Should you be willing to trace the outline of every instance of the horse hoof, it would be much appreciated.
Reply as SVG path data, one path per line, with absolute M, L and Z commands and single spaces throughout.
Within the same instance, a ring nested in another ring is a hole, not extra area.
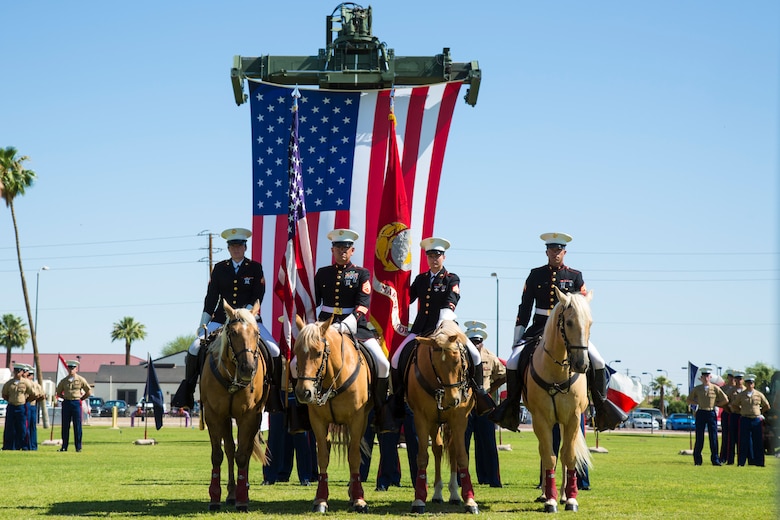
M 226 506 L 231 506 L 231 507 L 236 505 L 236 499 L 234 498 L 227 498 L 225 502 Z
M 411 509 L 411 513 L 416 514 L 424 514 L 425 512 L 425 506 L 423 505 L 413 505 Z
M 557 513 L 558 509 L 557 504 L 553 503 L 552 504 L 548 503 L 546 503 L 544 507 L 544 512 L 547 513 Z
M 210 503 L 209 506 L 209 511 L 219 511 L 221 507 L 222 506 L 218 503 Z
M 443 499 L 441 498 L 434 498 L 430 501 L 433 503 L 438 504 L 443 504 Z
M 578 512 L 578 504 L 566 504 L 565 509 L 565 511 L 569 511 Z
M 477 505 L 466 505 L 464 509 L 466 514 L 479 514 L 479 510 Z
M 236 511 L 240 513 L 248 513 L 248 505 L 237 505 L 236 507 Z
M 459 505 L 463 502 L 459 499 L 451 499 L 447 502 L 451 505 Z
M 326 513 L 328 509 L 328 507 L 326 503 L 321 503 L 317 504 L 314 504 L 313 509 L 312 507 L 312 512 L 319 513 Z
M 368 513 L 369 509 L 369 508 L 367 504 L 362 504 L 364 505 L 355 505 L 352 507 L 352 511 L 358 513 Z

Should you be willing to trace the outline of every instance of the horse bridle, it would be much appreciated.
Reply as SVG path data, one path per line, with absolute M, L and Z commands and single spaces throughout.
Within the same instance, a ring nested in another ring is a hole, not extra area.
M 560 361 L 554 358 L 545 345 L 543 348 L 544 352 L 551 358 L 554 363 L 564 368 L 567 368 L 570 373 L 571 368 L 568 356 L 572 349 L 587 349 L 588 345 L 572 345 L 567 337 L 565 329 L 565 320 L 564 315 L 565 311 L 571 308 L 571 303 L 560 311 L 558 315 L 557 326 L 560 331 L 562 337 L 566 348 L 567 357 Z
M 327 390 L 323 393 L 322 389 L 326 370 L 330 352 L 330 345 L 326 337 L 322 336 L 320 340 L 323 345 L 323 352 L 322 361 L 314 377 L 298 376 L 298 380 L 308 381 L 312 381 L 314 386 L 314 398 L 318 407 L 323 405 L 347 389 L 356 381 L 363 362 L 362 357 L 358 356 L 358 362 L 356 368 L 350 376 L 340 387 L 336 388 L 336 382 L 341 374 L 343 368 L 343 364 L 332 377 L 332 381 Z M 341 347 L 342 361 L 344 358 L 344 348 L 345 342 L 343 334 L 341 334 Z
M 236 367 L 236 373 L 231 375 L 230 371 L 225 365 L 225 369 L 232 381 L 223 380 L 217 369 L 215 372 L 226 386 L 228 390 L 228 392 L 232 394 L 243 388 L 250 387 L 250 391 L 254 392 L 254 379 L 257 372 L 258 364 L 258 359 L 260 355 L 260 350 L 259 346 L 260 342 L 259 330 L 257 337 L 256 348 L 252 350 L 245 348 L 237 353 L 234 350 L 229 329 L 230 325 L 237 323 L 244 323 L 244 319 L 237 318 L 227 321 L 222 332 L 227 335 L 226 340 L 230 358 Z M 249 383 L 238 380 L 238 357 L 246 352 L 251 353 L 254 359 L 254 367 L 252 371 L 252 376 Z
M 453 383 L 444 383 L 439 375 L 433 362 L 433 352 L 442 352 L 444 349 L 438 345 L 429 349 L 429 357 L 431 366 L 438 385 L 437 388 L 432 388 L 422 374 L 417 363 L 414 363 L 415 371 L 415 375 L 422 388 L 435 399 L 438 411 L 444 411 L 454 406 L 444 407 L 443 401 L 445 390 L 451 388 L 458 388 L 466 401 L 469 386 L 466 375 L 465 345 L 458 340 L 457 345 L 460 356 L 460 362 L 463 374 L 461 379 Z

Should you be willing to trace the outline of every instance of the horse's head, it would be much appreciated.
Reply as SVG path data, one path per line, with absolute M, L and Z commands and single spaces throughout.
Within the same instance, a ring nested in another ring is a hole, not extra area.
M 416 337 L 418 342 L 422 348 L 418 352 L 418 356 L 425 356 L 429 361 L 436 379 L 436 384 L 432 385 L 436 389 L 439 408 L 443 410 L 461 405 L 468 397 L 467 393 L 468 385 L 467 379 L 466 346 L 467 339 L 455 322 L 450 320 L 445 320 L 434 332 L 430 337 Z
M 296 325 L 299 330 L 294 346 L 294 352 L 296 359 L 298 376 L 295 391 L 298 401 L 302 403 L 316 403 L 321 396 L 323 378 L 326 372 L 330 353 L 330 345 L 338 344 L 342 339 L 337 331 L 331 328 L 332 317 L 325 322 L 317 322 L 305 325 L 300 317 L 296 315 Z
M 239 382 L 246 384 L 252 381 L 256 373 L 260 353 L 259 346 L 259 332 L 255 316 L 259 311 L 259 302 L 255 302 L 252 310 L 242 309 L 234 309 L 226 302 L 222 302 L 228 319 L 220 338 L 220 359 L 223 364 L 231 362 L 235 365 L 235 379 Z
M 571 370 L 580 373 L 587 372 L 589 365 L 588 348 L 592 318 L 589 303 L 592 298 L 592 291 L 585 294 L 575 293 L 564 293 L 555 286 L 555 291 L 559 301 L 552 315 L 548 321 L 547 326 L 557 328 L 566 349 L 566 355 Z

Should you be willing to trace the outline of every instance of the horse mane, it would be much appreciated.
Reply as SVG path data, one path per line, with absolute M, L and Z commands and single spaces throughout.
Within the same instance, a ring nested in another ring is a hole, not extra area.
M 456 322 L 451 320 L 444 320 L 430 337 L 438 345 L 445 351 L 456 350 L 460 349 L 459 345 L 463 345 L 466 343 L 467 339 Z M 455 341 L 449 341 L 454 335 L 456 339 Z
M 223 324 L 220 332 L 216 339 L 209 346 L 209 353 L 216 353 L 218 361 L 218 367 L 223 365 L 223 357 L 227 343 L 227 324 Z M 252 324 L 256 327 L 257 322 L 254 316 L 250 310 L 243 308 L 235 309 L 235 317 L 231 319 L 229 321 L 237 321 Z
M 321 322 L 316 322 L 307 324 L 301 328 L 295 343 L 301 342 L 307 350 L 309 344 L 310 345 L 315 344 L 320 339 L 320 328 Z

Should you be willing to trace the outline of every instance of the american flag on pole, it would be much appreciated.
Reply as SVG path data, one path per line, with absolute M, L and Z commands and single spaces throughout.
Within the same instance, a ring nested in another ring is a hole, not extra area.
M 307 224 L 312 243 L 312 261 L 315 266 L 329 265 L 332 260 L 327 233 L 334 228 L 351 228 L 362 236 L 352 262 L 373 269 L 388 146 L 390 90 L 358 91 L 301 90 L 299 109 L 299 147 L 303 180 L 307 205 Z M 411 217 L 410 235 L 413 246 L 433 233 L 437 197 L 450 125 L 462 82 L 451 82 L 420 87 L 395 89 L 395 104 L 401 165 Z M 282 262 L 287 245 L 287 133 L 292 115 L 290 96 L 292 88 L 250 80 L 253 171 L 253 225 L 252 258 L 275 271 Z M 264 323 L 272 323 L 274 337 L 279 337 L 281 326 L 275 318 L 283 314 L 281 300 L 263 304 L 261 313 Z M 418 247 L 412 247 L 412 264 L 424 269 L 425 260 Z
M 408 333 L 409 313 L 409 289 L 411 274 L 411 266 L 410 213 L 407 199 L 394 124 L 389 129 L 389 144 L 387 169 L 381 203 L 375 250 L 373 284 L 374 292 L 372 296 L 370 308 L 371 320 L 381 337 L 380 341 L 388 356 L 392 355 Z M 392 98 L 390 121 L 395 122 Z
M 289 360 L 295 334 L 294 323 L 296 314 L 300 315 L 306 322 L 314 321 L 313 275 L 314 271 L 307 224 L 299 144 L 298 89 L 292 92 L 292 119 L 287 154 L 288 174 L 287 193 L 288 197 L 287 210 L 287 243 L 283 260 L 279 268 L 277 281 L 274 288 L 275 293 L 283 304 L 283 335 L 279 346 Z

